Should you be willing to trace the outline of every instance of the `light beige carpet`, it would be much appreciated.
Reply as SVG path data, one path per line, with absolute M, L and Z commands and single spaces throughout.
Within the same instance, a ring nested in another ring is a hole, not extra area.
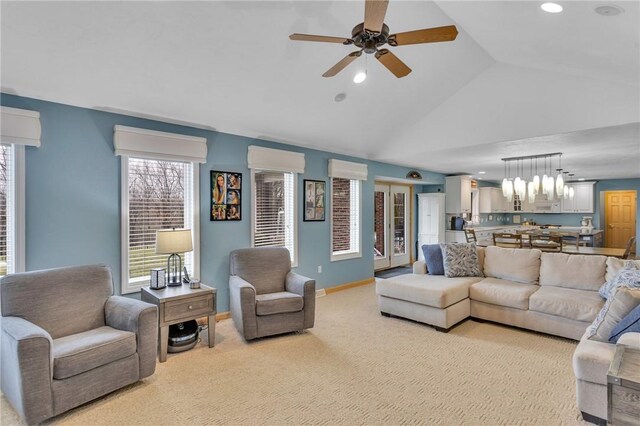
M 246 343 L 240 338 L 230 320 L 219 321 L 215 348 L 209 349 L 203 342 L 187 353 L 169 355 L 168 362 L 160 364 L 152 377 L 54 419 L 50 423 L 68 425 L 96 425 L 303 424 L 489 424 L 545 424 L 581 424 L 575 401 L 575 388 L 570 359 L 577 343 L 567 340 L 487 323 L 478 323 L 468 320 L 446 334 L 437 332 L 430 327 L 405 320 L 382 317 L 377 308 L 374 284 L 320 297 L 317 304 L 316 327 L 300 335 L 293 334 Z M 20 424 L 16 414 L 2 397 L 2 425 Z

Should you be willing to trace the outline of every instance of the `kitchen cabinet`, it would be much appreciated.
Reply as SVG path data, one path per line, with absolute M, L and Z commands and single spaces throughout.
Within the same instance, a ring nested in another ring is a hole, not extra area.
M 450 214 L 471 213 L 471 179 L 467 176 L 450 176 L 445 178 L 445 187 L 446 197 L 445 201 L 446 209 L 446 213 Z
M 458 231 L 446 230 L 445 233 L 445 242 L 447 243 L 451 243 L 455 242 L 460 243 L 466 243 L 466 237 L 464 231 Z
M 424 260 L 424 256 L 421 247 L 425 244 L 433 244 L 445 242 L 445 194 L 431 193 L 427 194 L 418 194 L 418 249 L 417 251 L 419 260 Z
M 595 182 L 574 182 L 566 185 L 570 188 L 573 187 L 574 191 L 574 199 L 561 199 L 561 213 L 594 213 L 594 188 Z
M 479 213 L 484 214 L 512 212 L 513 208 L 503 195 L 501 188 L 493 187 L 483 187 L 479 189 Z

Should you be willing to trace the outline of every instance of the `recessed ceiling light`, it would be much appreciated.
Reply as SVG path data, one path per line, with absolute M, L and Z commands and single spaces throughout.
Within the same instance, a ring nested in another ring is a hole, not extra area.
M 478 174 L 483 175 L 481 174 L 486 174 L 486 172 L 484 171 L 479 171 Z
M 614 5 L 607 5 L 603 6 L 600 6 L 596 8 L 595 7 L 595 12 L 601 15 L 606 16 L 615 16 L 620 14 L 625 11 L 621 7 Z
M 585 178 L 580 178 L 577 180 L 581 181 L 585 181 Z
M 341 102 L 346 98 L 346 94 L 344 93 L 339 93 L 334 97 L 334 101 L 337 102 Z
M 353 82 L 357 84 L 361 83 L 367 78 L 367 74 L 364 72 L 358 72 L 355 76 L 354 75 Z
M 553 13 L 557 13 L 562 12 L 563 8 L 562 6 L 556 3 L 548 2 L 541 4 L 542 11 L 543 10 L 546 12 Z

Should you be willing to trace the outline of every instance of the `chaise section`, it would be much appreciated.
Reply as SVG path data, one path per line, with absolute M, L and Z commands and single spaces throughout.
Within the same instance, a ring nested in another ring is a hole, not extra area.
M 490 304 L 503 306 L 525 310 L 529 309 L 529 297 L 533 294 L 540 288 L 539 285 L 527 284 L 506 280 L 494 278 L 487 278 L 470 286 L 470 298 L 473 300 Z
M 470 305 L 468 297 L 470 285 L 482 279 L 481 277 L 470 277 L 448 278 L 441 276 L 418 274 L 409 274 L 384 280 L 377 280 L 376 287 L 380 311 L 384 315 L 392 315 L 417 321 L 434 326 L 440 330 L 447 330 L 468 317 L 470 313 Z
M 529 304 L 529 309 L 534 311 L 579 321 L 592 322 L 600 311 L 604 304 L 604 299 L 601 298 L 597 292 L 549 286 L 542 286 L 537 292 L 530 297 Z

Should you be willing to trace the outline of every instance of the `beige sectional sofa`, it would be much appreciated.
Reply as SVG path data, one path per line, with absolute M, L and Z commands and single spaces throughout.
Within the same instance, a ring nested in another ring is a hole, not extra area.
M 605 302 L 598 293 L 598 289 L 622 267 L 623 262 L 617 259 L 600 256 L 569 255 L 562 253 L 543 253 L 538 250 L 478 247 L 478 260 L 485 277 L 470 277 L 448 278 L 441 276 L 427 275 L 424 261 L 414 263 L 414 273 L 377 281 L 376 288 L 380 310 L 383 315 L 406 318 L 431 325 L 442 331 L 446 331 L 468 317 L 496 322 L 580 341 L 575 353 L 573 363 L 576 377 L 578 406 L 586 420 L 601 422 L 607 417 L 606 373 L 615 351 L 615 345 L 585 339 L 585 331 L 597 316 Z M 640 347 L 640 333 L 628 333 L 621 341 L 626 344 Z

